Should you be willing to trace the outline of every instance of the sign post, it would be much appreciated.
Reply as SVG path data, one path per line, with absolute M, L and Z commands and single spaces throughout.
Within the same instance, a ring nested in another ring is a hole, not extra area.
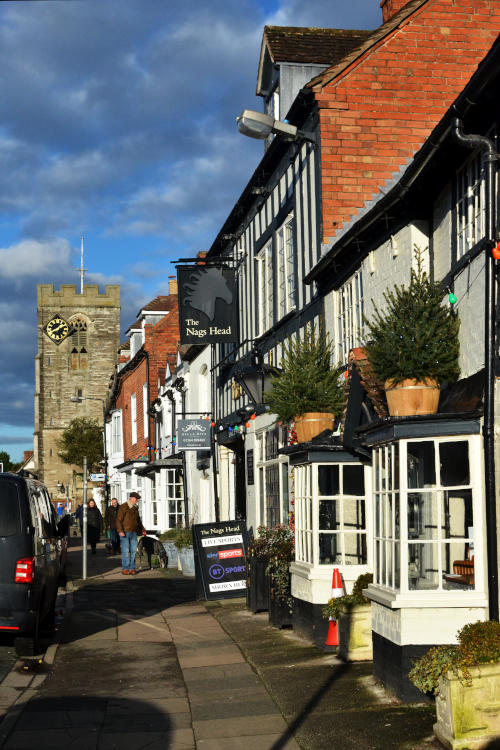
M 195 556 L 196 574 L 201 583 L 201 591 L 206 600 L 210 600 L 245 596 L 247 585 L 247 566 L 246 561 L 247 539 L 247 531 L 244 521 L 227 521 L 218 523 L 199 524 L 193 525 L 193 541 Z

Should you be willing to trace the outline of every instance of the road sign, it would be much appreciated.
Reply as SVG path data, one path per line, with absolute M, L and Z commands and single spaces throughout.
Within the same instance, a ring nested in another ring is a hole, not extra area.
M 90 477 L 90 481 L 94 482 L 103 481 L 105 480 L 105 475 L 106 474 L 102 473 L 91 474 Z

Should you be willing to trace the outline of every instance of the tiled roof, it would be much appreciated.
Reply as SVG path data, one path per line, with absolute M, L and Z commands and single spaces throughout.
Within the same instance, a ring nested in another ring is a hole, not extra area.
M 141 313 L 145 312 L 158 311 L 160 312 L 165 311 L 169 311 L 177 306 L 177 295 L 162 295 L 157 297 L 147 304 L 141 307 Z
M 365 41 L 374 32 L 369 30 L 357 30 L 301 27 L 281 26 L 265 26 L 263 42 L 267 42 L 267 46 L 273 62 L 286 62 L 313 63 L 329 65 L 336 64 L 346 55 Z

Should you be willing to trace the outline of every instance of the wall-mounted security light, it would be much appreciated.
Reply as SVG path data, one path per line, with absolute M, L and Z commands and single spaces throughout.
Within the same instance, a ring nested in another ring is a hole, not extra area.
M 252 110 L 246 109 L 236 118 L 238 125 L 238 131 L 244 135 L 261 140 L 266 140 L 272 133 L 285 140 L 293 142 L 303 141 L 308 141 L 316 144 L 317 141 L 315 133 L 300 130 L 295 126 L 283 121 L 276 120 L 270 115 Z

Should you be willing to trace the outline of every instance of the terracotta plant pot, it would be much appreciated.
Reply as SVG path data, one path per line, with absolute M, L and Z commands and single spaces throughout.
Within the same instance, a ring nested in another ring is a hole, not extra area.
M 335 418 L 335 415 L 327 412 L 309 412 L 299 416 L 295 417 L 294 421 L 295 425 L 294 429 L 299 443 L 309 441 L 314 437 L 325 430 L 329 430 L 333 431 Z
M 406 379 L 396 384 L 391 380 L 385 380 L 385 388 L 388 407 L 390 416 L 407 416 L 432 414 L 437 412 L 440 393 L 440 387 L 438 382 L 434 379 L 429 378 L 423 381 L 418 381 L 415 379 Z

